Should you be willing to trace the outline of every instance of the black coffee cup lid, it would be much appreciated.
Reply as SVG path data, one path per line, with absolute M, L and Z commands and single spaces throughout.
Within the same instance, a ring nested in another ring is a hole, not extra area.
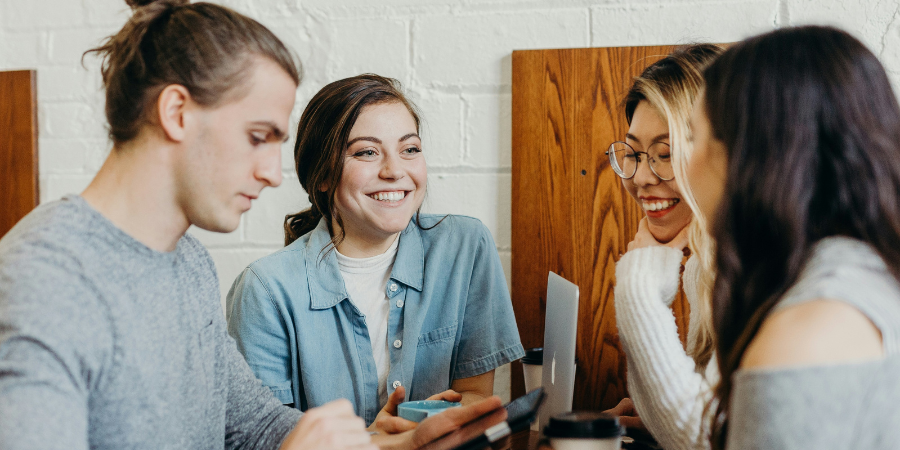
M 542 365 L 543 359 L 543 350 L 542 346 L 537 348 L 527 349 L 524 356 L 521 360 L 522 364 L 537 365 Z
M 586 412 L 571 412 L 554 415 L 550 418 L 549 423 L 544 429 L 544 433 L 547 437 L 560 438 L 589 438 L 598 439 L 622 436 L 626 431 L 620 424 L 617 416 L 608 413 L 584 411 Z

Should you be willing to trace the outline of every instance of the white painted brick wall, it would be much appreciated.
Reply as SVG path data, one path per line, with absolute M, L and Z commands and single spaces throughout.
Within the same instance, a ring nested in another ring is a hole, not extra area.
M 477 13 L 423 15 L 414 20 L 412 50 L 416 84 L 462 90 L 470 87 L 489 86 L 508 86 L 511 81 L 511 50 L 518 49 L 573 47 L 584 47 L 589 44 L 588 9 L 570 9 L 518 12 L 490 12 L 484 11 Z
M 779 26 L 812 23 L 834 24 L 850 30 L 880 55 L 897 86 L 900 75 L 900 6 L 897 1 L 873 0 L 327 0 L 222 0 L 218 1 L 263 22 L 297 52 L 304 64 L 304 81 L 299 90 L 292 122 L 296 123 L 305 103 L 323 85 L 338 78 L 369 71 L 398 78 L 422 111 L 424 146 L 429 164 L 429 192 L 424 209 L 430 212 L 464 214 L 480 218 L 493 233 L 508 278 L 510 265 L 511 51 L 517 49 L 664 44 L 697 41 L 729 42 Z M 40 185 L 42 202 L 73 192 L 80 192 L 99 168 L 110 148 L 105 135 L 98 63 L 92 56 L 85 59 L 86 70 L 80 66 L 81 53 L 120 27 L 131 13 L 122 0 L 0 0 L 0 69 L 38 68 L 40 139 Z M 217 265 L 224 297 L 234 278 L 248 263 L 281 247 L 283 217 L 308 205 L 293 172 L 292 140 L 283 149 L 285 180 L 280 188 L 265 190 L 236 232 L 226 235 L 192 230 L 209 248 Z M 497 391 L 508 397 L 509 375 L 506 367 L 497 374 Z
M 598 46 L 654 45 L 675 43 L 706 42 L 728 42 L 737 41 L 752 33 L 773 28 L 777 12 L 777 0 L 749 0 L 745 1 L 661 2 L 644 2 L 636 4 L 595 6 L 591 8 L 591 45 Z
M 493 168 L 511 169 L 512 98 L 511 93 L 505 92 L 497 94 L 469 94 L 464 96 L 466 107 L 464 114 L 466 127 L 464 133 L 466 143 L 464 157 L 465 164 L 488 169 Z

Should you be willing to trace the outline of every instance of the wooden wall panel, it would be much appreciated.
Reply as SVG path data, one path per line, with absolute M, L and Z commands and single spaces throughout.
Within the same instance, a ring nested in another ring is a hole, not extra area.
M 581 291 L 577 355 L 579 359 L 574 404 L 574 409 L 607 409 L 626 396 L 626 361 L 618 339 L 614 307 L 615 263 L 634 235 L 643 213 L 637 203 L 629 196 L 612 170 L 604 153 L 611 142 L 623 139 L 627 129 L 621 102 L 632 80 L 643 68 L 671 51 L 671 46 L 520 51 L 513 52 L 512 297 L 523 345 L 527 348 L 542 346 L 547 272 L 551 270 L 578 284 Z M 673 307 L 683 342 L 685 337 L 688 314 L 687 302 L 681 294 Z M 513 364 L 513 398 L 524 392 L 520 364 Z
M 37 120 L 36 71 L 9 71 L 0 73 L 0 237 L 6 234 L 13 225 L 36 206 L 39 200 L 38 185 Z

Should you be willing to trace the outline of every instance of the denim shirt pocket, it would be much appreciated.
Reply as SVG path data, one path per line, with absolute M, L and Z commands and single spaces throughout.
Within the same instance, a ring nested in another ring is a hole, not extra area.
M 281 383 L 274 384 L 264 383 L 264 386 L 266 386 L 282 404 L 290 404 L 294 403 L 292 391 L 292 382 L 288 380 Z M 298 407 L 300 405 L 294 405 Z
M 415 369 L 414 384 L 411 394 L 411 400 L 419 400 L 438 393 L 450 388 L 450 375 L 458 324 L 454 324 L 429 331 L 420 335 L 418 341 Z
M 452 325 L 436 329 L 418 336 L 418 346 L 420 349 L 424 346 L 434 345 L 443 343 L 447 341 L 453 342 L 455 340 L 457 327 L 457 323 L 453 323 Z

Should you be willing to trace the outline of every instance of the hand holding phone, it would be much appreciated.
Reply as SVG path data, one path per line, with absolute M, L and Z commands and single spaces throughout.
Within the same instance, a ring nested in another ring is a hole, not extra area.
M 502 409 L 497 410 L 471 421 L 464 426 L 422 448 L 429 450 L 475 450 L 484 448 L 519 431 L 526 429 L 535 420 L 539 408 L 544 398 L 543 388 L 538 388 L 508 404 Z M 449 411 L 433 417 L 439 417 Z

